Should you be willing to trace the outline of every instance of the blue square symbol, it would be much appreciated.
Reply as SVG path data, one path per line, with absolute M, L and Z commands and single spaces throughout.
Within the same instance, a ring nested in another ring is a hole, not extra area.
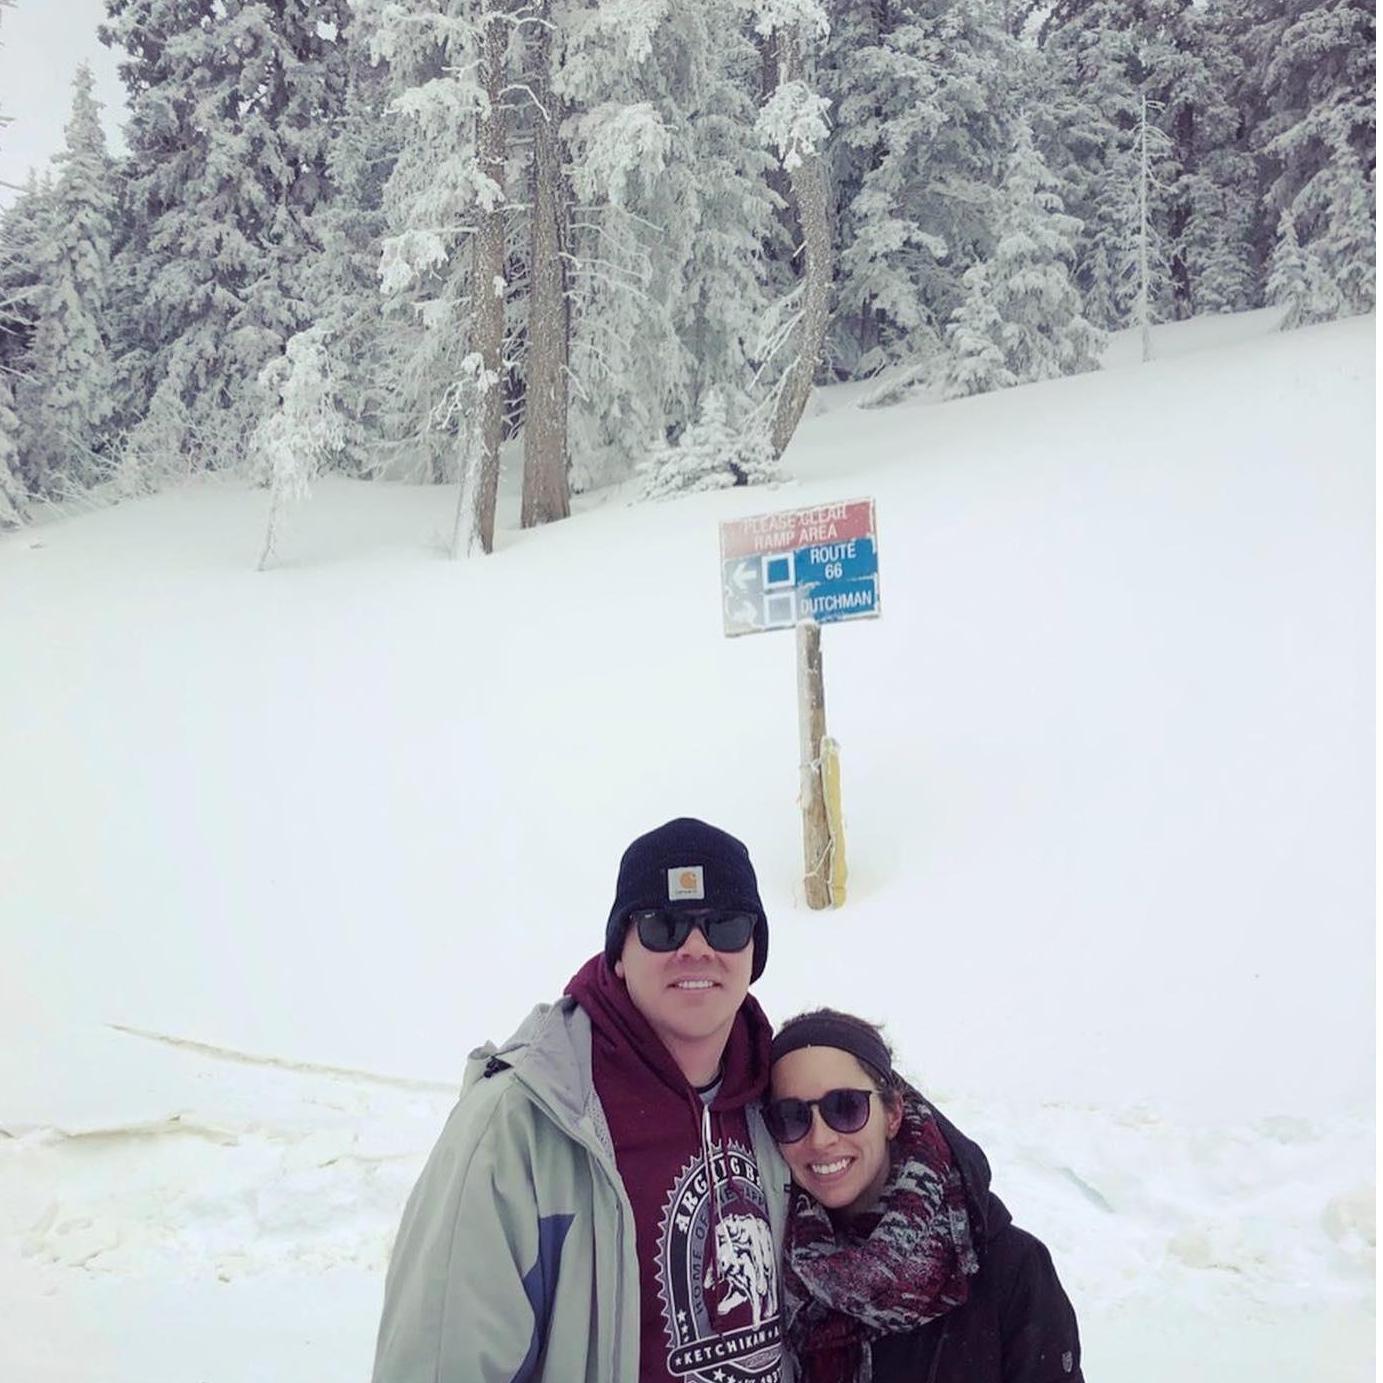
M 794 554 L 787 554 L 764 556 L 763 561 L 763 582 L 765 589 L 778 588 L 795 585 L 795 570 Z

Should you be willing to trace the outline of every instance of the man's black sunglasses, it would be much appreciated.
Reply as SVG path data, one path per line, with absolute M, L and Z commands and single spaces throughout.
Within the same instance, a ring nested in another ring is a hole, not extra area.
M 771 1101 L 765 1108 L 765 1120 L 772 1136 L 782 1145 L 800 1141 L 811 1129 L 813 1106 L 818 1109 L 827 1125 L 838 1133 L 851 1134 L 863 1129 L 870 1116 L 870 1099 L 880 1093 L 876 1090 L 838 1088 L 827 1092 L 817 1099 L 808 1101 L 794 1098 L 784 1098 Z
M 676 951 L 684 945 L 694 927 L 698 928 L 711 948 L 718 952 L 740 952 L 750 943 L 758 920 L 757 915 L 749 912 L 712 909 L 646 909 L 630 912 L 628 920 L 634 925 L 641 943 L 648 950 L 661 953 Z

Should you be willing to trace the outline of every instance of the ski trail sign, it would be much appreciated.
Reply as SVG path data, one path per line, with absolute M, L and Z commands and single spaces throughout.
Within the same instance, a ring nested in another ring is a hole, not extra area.
M 880 610 L 874 500 L 865 498 L 723 522 L 719 527 L 724 631 L 729 637 L 785 628 L 796 629 L 800 765 L 799 805 L 802 813 L 805 900 L 812 909 L 843 906 L 846 876 L 838 746 L 827 736 L 820 626 L 852 619 L 878 617 Z
M 873 499 L 828 504 L 722 522 L 720 532 L 724 632 L 728 637 L 793 627 L 806 623 L 822 624 L 880 616 L 877 543 Z

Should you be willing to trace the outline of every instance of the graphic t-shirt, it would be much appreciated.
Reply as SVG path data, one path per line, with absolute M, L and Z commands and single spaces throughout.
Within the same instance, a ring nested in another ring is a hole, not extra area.
M 686 1160 L 671 1183 L 653 1245 L 646 1242 L 642 1222 L 638 1227 L 641 1274 L 641 1383 L 671 1379 L 683 1383 L 779 1383 L 781 1376 L 781 1335 L 776 1257 L 759 1170 L 749 1144 L 743 1114 L 738 1111 L 720 1120 L 723 1139 L 711 1143 L 706 1158 L 698 1150 Z

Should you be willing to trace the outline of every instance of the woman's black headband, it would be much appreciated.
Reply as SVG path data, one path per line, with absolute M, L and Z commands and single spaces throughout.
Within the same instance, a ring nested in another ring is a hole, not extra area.
M 789 1053 L 806 1047 L 821 1046 L 833 1047 L 848 1052 L 886 1082 L 893 1072 L 887 1046 L 872 1028 L 837 1016 L 826 1014 L 813 1014 L 787 1023 L 773 1040 L 770 1060 L 774 1063 Z

